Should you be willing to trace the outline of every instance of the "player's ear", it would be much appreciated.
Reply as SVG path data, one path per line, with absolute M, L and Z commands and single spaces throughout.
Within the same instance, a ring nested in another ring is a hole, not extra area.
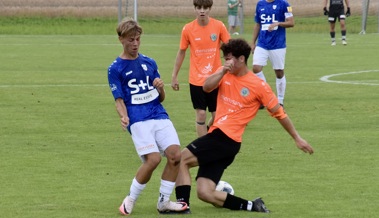
M 242 55 L 238 57 L 238 61 L 242 63 L 246 62 L 245 61 L 245 57 Z

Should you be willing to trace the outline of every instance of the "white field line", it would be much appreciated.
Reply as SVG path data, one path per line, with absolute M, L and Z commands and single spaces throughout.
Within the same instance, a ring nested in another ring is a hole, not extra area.
M 334 83 L 347 84 L 360 85 L 364 85 L 375 86 L 379 85 L 378 80 L 374 80 L 368 81 L 369 80 L 355 81 L 346 81 L 332 80 L 329 78 L 336 77 L 346 75 L 354 74 L 369 73 L 375 73 L 379 72 L 379 70 L 368 70 L 364 71 L 361 71 L 349 72 L 334 74 L 324 76 L 319 79 L 324 82 Z

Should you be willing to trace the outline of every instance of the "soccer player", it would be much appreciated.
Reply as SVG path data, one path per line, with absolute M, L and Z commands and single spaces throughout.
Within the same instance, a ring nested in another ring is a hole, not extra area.
M 189 85 L 190 89 L 191 101 L 196 113 L 196 132 L 199 137 L 205 135 L 207 132 L 207 126 L 206 122 L 207 118 L 206 108 L 211 113 L 211 117 L 208 123 L 208 126 L 212 125 L 215 114 L 217 94 L 217 89 L 216 89 L 209 93 L 205 93 L 202 88 L 204 81 L 209 75 L 213 74 L 216 69 L 221 66 L 220 50 L 219 49 L 222 42 L 227 42 L 230 38 L 228 31 L 222 22 L 209 16 L 213 2 L 213 0 L 193 0 L 194 9 L 196 14 L 196 19 L 189 23 L 185 24 L 182 30 L 179 50 L 177 54 L 172 74 L 172 78 L 171 85 L 174 91 L 178 91 L 179 89 L 178 74 L 185 57 L 187 48 L 190 47 Z
M 335 24 L 338 18 L 338 20 L 340 24 L 340 26 L 342 38 L 342 43 L 343 45 L 347 45 L 346 36 L 346 25 L 345 21 L 346 17 L 350 16 L 351 15 L 349 3 L 349 0 L 345 0 L 345 2 L 347 7 L 346 16 L 345 14 L 343 0 L 330 0 L 329 9 L 330 10 L 327 10 L 327 6 L 328 0 L 324 0 L 324 5 L 323 12 L 324 10 L 324 15 L 328 16 L 328 20 L 330 25 L 330 36 L 332 41 L 331 45 L 334 46 L 336 45 L 335 36 Z
M 291 6 L 286 0 L 261 0 L 257 2 L 255 16 L 255 21 L 256 23 L 253 30 L 252 46 L 253 58 L 253 72 L 264 81 L 266 81 L 263 71 L 263 66 L 267 66 L 267 62 L 269 59 L 276 74 L 276 86 L 277 96 L 281 105 L 284 105 L 284 100 L 286 88 L 286 78 L 284 73 L 286 50 L 286 28 L 294 27 L 295 24 Z M 260 107 L 263 108 L 265 104 Z
M 243 39 L 231 39 L 228 43 L 221 46 L 225 61 L 223 66 L 218 69 L 215 73 L 207 78 L 203 87 L 205 92 L 210 92 L 217 88 L 219 89 L 217 103 L 217 113 L 213 124 L 206 135 L 191 142 L 187 147 L 182 150 L 182 156 L 179 173 L 176 183 L 176 192 L 177 200 L 185 202 L 190 206 L 191 176 L 189 170 L 194 167 L 199 166 L 196 178 L 197 196 L 201 200 L 219 207 L 227 208 L 233 210 L 242 210 L 260 212 L 269 212 L 261 198 L 257 198 L 254 200 L 247 200 L 215 189 L 226 168 L 233 162 L 240 149 L 242 141 L 242 136 L 248 123 L 255 117 L 261 104 L 265 105 L 272 117 L 276 118 L 282 126 L 294 140 L 297 147 L 304 152 L 312 155 L 313 149 L 309 143 L 300 136 L 295 127 L 286 113 L 268 84 L 262 80 L 249 70 L 247 65 L 247 61 L 251 52 L 251 46 Z
M 236 27 L 241 25 L 240 24 L 240 23 L 238 15 L 238 9 L 241 5 L 242 6 L 241 0 L 228 0 L 228 10 L 227 8 L 228 17 L 229 33 L 233 35 L 238 35 L 240 34 L 236 31 Z
M 142 162 L 132 182 L 129 193 L 125 198 L 119 208 L 120 213 L 124 215 L 130 215 L 135 203 L 151 177 L 153 172 L 161 161 L 161 154 L 167 157 L 167 162 L 164 168 L 161 178 L 160 192 L 157 205 L 157 208 L 160 213 L 169 213 L 173 211 L 181 211 L 187 208 L 186 203 L 174 202 L 170 201 L 170 196 L 175 186 L 181 156 L 179 139 L 176 131 L 166 111 L 161 103 L 165 98 L 164 84 L 160 76 L 156 62 L 151 58 L 139 53 L 140 41 L 142 32 L 142 28 L 133 19 L 127 18 L 119 23 L 116 30 L 121 44 L 123 48 L 122 52 L 108 68 L 108 77 L 109 85 L 115 101 L 116 109 L 120 117 L 121 125 L 124 130 L 128 130 L 131 135 L 136 150 Z

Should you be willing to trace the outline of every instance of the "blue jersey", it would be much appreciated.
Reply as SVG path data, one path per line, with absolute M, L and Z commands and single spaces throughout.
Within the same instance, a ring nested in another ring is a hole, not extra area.
M 147 120 L 156 119 L 168 119 L 169 117 L 159 99 L 159 94 L 157 90 L 153 85 L 154 78 L 160 78 L 157 65 L 153 59 L 143 55 L 139 54 L 138 58 L 134 60 L 126 60 L 119 57 L 108 67 L 108 79 L 110 88 L 113 95 L 114 99 L 122 98 L 126 106 L 130 124 L 128 128 L 134 123 Z
M 292 17 L 292 10 L 290 4 L 285 0 L 275 0 L 272 2 L 268 2 L 265 0 L 260 0 L 257 4 L 256 8 L 255 19 L 256 23 L 260 24 L 260 29 L 257 46 L 261 47 L 268 50 L 272 50 L 277 49 L 286 48 L 286 28 L 278 26 L 277 28 L 270 32 L 268 30 L 269 25 L 275 22 L 284 22 L 288 17 Z

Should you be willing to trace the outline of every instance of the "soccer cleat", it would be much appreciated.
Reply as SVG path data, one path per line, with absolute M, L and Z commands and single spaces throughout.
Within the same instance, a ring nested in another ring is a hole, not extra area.
M 335 46 L 336 44 L 336 42 L 334 41 L 332 41 L 331 46 Z
M 347 44 L 346 40 L 342 40 L 342 44 L 344 45 L 348 45 Z
M 239 33 L 237 32 L 235 32 L 231 35 L 239 35 Z
M 265 213 L 269 213 L 270 212 L 266 207 L 262 199 L 261 198 L 257 198 L 252 201 L 253 203 L 252 211 Z
M 124 215 L 128 215 L 131 214 L 132 210 L 134 206 L 135 202 L 130 196 L 127 196 L 124 200 L 120 207 L 119 208 L 120 213 Z
M 177 202 L 168 201 L 164 202 L 158 202 L 157 207 L 158 212 L 161 214 L 177 214 L 186 213 L 190 213 L 190 211 L 186 203 L 184 202 Z

